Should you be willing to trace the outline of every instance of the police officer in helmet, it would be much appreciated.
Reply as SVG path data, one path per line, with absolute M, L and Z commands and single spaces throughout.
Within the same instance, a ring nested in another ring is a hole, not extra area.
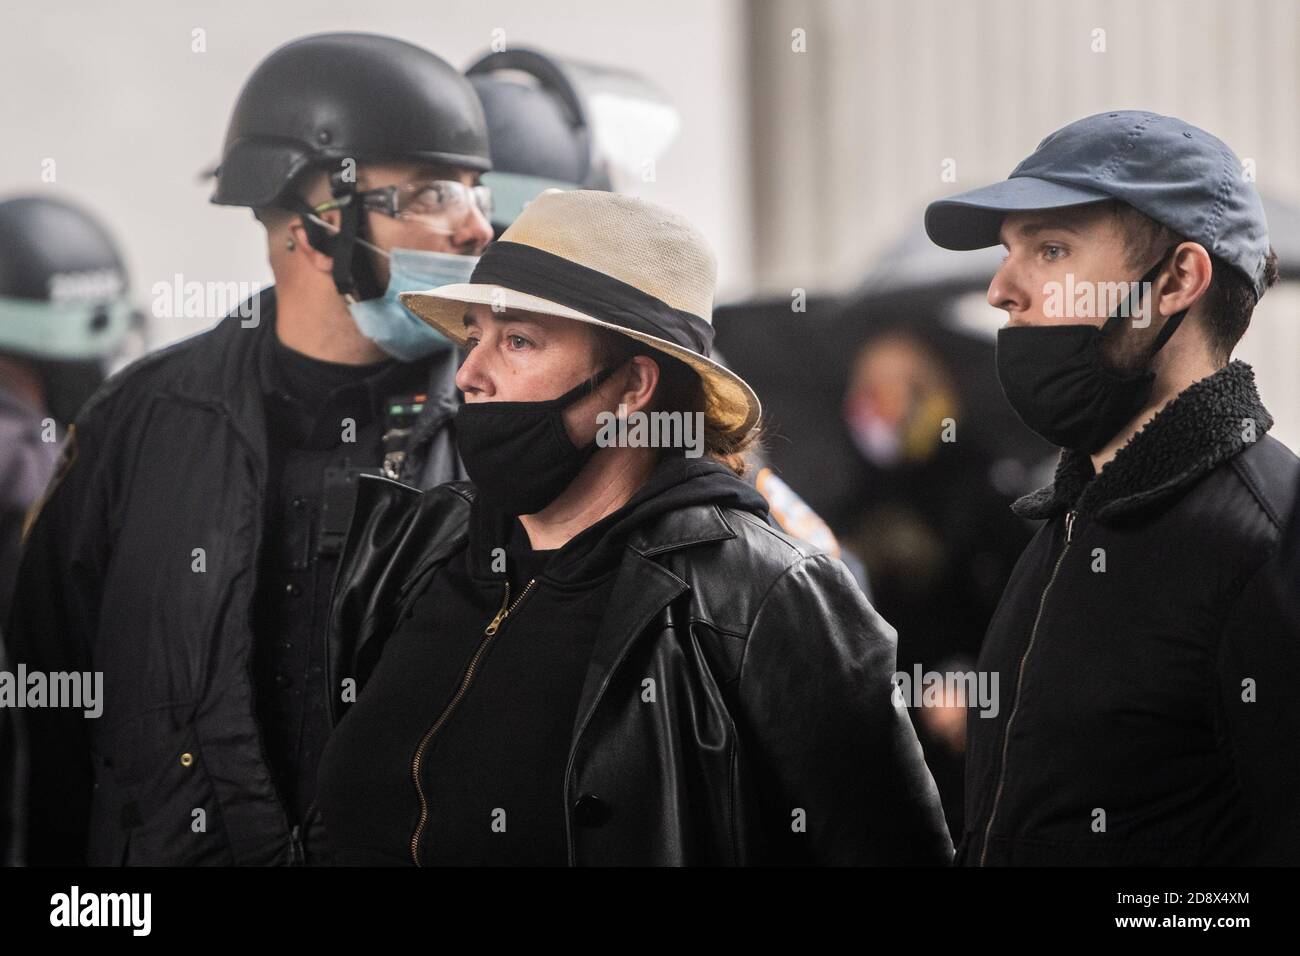
M 452 440 L 457 356 L 450 342 L 403 310 L 396 293 L 465 280 L 490 237 L 490 198 L 478 179 L 490 166 L 483 111 L 467 80 L 436 55 L 402 40 L 369 34 L 335 33 L 300 38 L 274 51 L 256 68 L 236 100 L 217 176 L 215 204 L 250 207 L 265 226 L 274 284 L 210 330 L 145 358 L 106 383 L 80 415 L 62 475 L 32 526 L 18 586 L 33 598 L 12 616 L 13 655 L 31 669 L 103 672 L 103 715 L 92 721 L 74 709 L 46 709 L 34 721 L 28 856 L 34 863 L 147 864 L 277 864 L 310 862 L 318 816 L 313 810 L 315 766 L 344 684 L 346 648 L 326 647 L 319 628 L 358 473 L 369 470 L 424 487 L 462 476 Z

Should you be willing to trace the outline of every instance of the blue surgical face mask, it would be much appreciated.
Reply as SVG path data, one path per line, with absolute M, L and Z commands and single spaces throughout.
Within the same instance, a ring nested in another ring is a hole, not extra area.
M 414 361 L 453 347 L 452 341 L 406 309 L 397 298 L 400 292 L 423 291 L 440 286 L 468 282 L 479 257 L 396 248 L 382 253 L 389 258 L 389 280 L 384 296 L 364 301 L 348 303 L 348 308 L 360 331 L 389 355 L 402 361 Z

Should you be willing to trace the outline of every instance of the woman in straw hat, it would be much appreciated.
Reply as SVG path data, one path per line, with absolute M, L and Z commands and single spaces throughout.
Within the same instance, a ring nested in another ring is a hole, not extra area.
M 458 446 L 470 479 L 420 493 L 385 479 L 364 478 L 339 573 L 330 625 L 331 667 L 345 711 L 321 761 L 317 807 L 333 862 L 345 864 L 563 864 L 948 863 L 952 850 L 938 795 L 907 716 L 893 692 L 894 632 L 868 604 L 840 561 L 772 528 L 763 497 L 738 476 L 739 456 L 756 435 L 760 403 L 745 381 L 709 359 L 715 260 L 697 230 L 675 213 L 637 199 L 601 191 L 541 194 L 483 256 L 470 282 L 402 296 L 410 310 L 468 350 L 456 381 L 466 397 L 456 421 Z M 676 417 L 676 430 L 628 427 L 655 415 Z

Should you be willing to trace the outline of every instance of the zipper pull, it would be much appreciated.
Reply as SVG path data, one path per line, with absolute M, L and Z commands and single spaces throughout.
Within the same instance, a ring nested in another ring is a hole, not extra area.
M 1070 543 L 1072 539 L 1072 532 L 1076 516 L 1076 512 L 1072 510 L 1066 514 L 1066 544 Z
M 485 629 L 484 633 L 489 636 L 494 635 L 497 631 L 501 623 L 521 602 L 536 582 L 535 578 L 528 581 L 513 605 L 509 605 L 509 586 L 507 580 L 505 594 L 501 609 Z
M 508 613 L 509 591 L 509 584 L 507 580 L 505 583 L 505 592 L 502 604 L 500 609 L 485 629 L 484 633 L 489 636 L 494 635 L 497 631 L 501 622 Z

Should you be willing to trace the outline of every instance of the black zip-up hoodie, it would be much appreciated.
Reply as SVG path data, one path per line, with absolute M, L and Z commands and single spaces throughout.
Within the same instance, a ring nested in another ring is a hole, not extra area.
M 338 727 L 321 763 L 319 803 L 335 864 L 411 864 L 464 864 L 564 865 L 567 861 L 563 791 L 565 762 L 590 655 L 629 532 L 666 512 L 691 505 L 712 504 L 766 514 L 764 497 L 717 461 L 664 457 L 642 488 L 625 504 L 553 551 L 533 551 L 518 519 L 495 510 L 481 495 L 471 507 L 467 545 L 436 573 L 393 631 L 363 693 Z

